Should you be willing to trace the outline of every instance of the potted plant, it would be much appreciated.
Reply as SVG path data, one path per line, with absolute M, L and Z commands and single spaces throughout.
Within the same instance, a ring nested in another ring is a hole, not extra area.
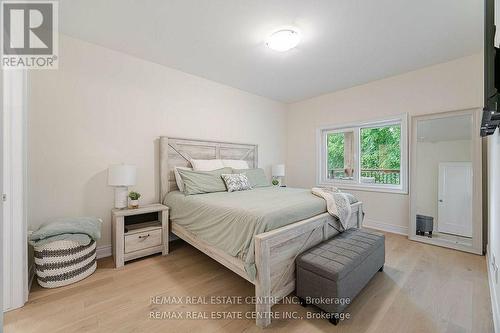
M 139 206 L 139 199 L 141 196 L 141 194 L 133 191 L 129 193 L 130 203 L 131 208 L 138 208 Z
M 272 185 L 277 186 L 279 185 L 279 180 L 275 178 L 272 180 Z

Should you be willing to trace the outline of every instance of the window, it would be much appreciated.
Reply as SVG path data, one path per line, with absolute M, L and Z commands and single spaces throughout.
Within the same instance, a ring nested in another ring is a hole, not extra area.
M 354 162 L 353 158 L 354 154 L 354 132 L 350 131 L 344 132 L 333 132 L 327 134 L 327 144 L 328 172 L 327 177 L 330 179 L 353 179 Z
M 371 122 L 339 126 L 326 127 L 319 129 L 319 159 L 318 180 L 320 184 L 337 186 L 342 188 L 365 189 L 407 193 L 407 158 L 406 137 L 407 133 L 406 114 L 395 118 Z

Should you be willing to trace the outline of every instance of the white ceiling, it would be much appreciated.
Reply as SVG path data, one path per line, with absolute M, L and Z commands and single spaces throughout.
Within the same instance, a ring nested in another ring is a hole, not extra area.
M 279 101 L 292 102 L 357 85 L 479 52 L 482 47 L 482 1 L 474 0 L 232 0 L 60 0 L 60 28 L 63 33 L 157 63 Z M 279 53 L 266 48 L 264 41 L 268 34 L 283 26 L 295 26 L 302 32 L 302 41 L 297 48 L 285 53 Z

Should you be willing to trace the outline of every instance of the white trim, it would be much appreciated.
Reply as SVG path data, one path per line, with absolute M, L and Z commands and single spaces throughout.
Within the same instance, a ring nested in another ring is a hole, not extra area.
M 363 221 L 363 227 L 384 231 L 386 232 L 408 236 L 408 227 L 404 226 L 388 224 L 371 219 L 365 218 Z
M 492 309 L 492 313 L 494 328 L 494 333 L 500 333 L 500 312 L 499 305 L 497 297 L 493 274 L 493 271 L 491 270 L 490 255 L 489 250 L 486 255 L 487 269 L 491 303 Z
M 316 183 L 322 186 L 335 186 L 340 188 L 364 191 L 383 192 L 403 194 L 408 194 L 409 185 L 408 140 L 408 113 L 367 121 L 362 121 L 353 123 L 332 125 L 324 125 L 317 128 L 316 135 L 316 147 L 317 155 L 316 160 L 317 164 Z M 400 163 L 400 186 L 373 184 L 360 183 L 360 167 L 361 163 L 360 150 L 360 129 L 368 127 L 381 127 L 391 125 L 400 125 L 401 129 L 400 150 L 401 154 Z M 332 132 L 352 132 L 354 133 L 354 154 L 353 159 L 356 166 L 354 171 L 353 180 L 329 180 L 325 178 L 326 172 L 326 155 L 325 151 L 326 147 L 325 137 L 325 133 Z
M 97 247 L 96 251 L 96 255 L 97 259 L 99 259 L 107 257 L 112 256 L 112 246 L 110 245 L 105 245 Z
M 4 212 L 4 203 L 2 198 L 0 196 L 0 253 L 0 274 L 0 327 L 3 328 L 3 320 L 4 298 L 4 257 L 3 253 L 4 249 L 4 218 L 3 220 Z M 0 195 L 5 194 L 4 179 L 4 137 L 4 133 L 0 137 Z M 3 100 L 4 102 L 3 94 L 4 78 L 2 72 L 0 80 L 0 95 L 1 97 L 0 102 L 3 107 Z M 0 129 L 2 133 L 4 129 L 4 113 L 3 109 L 0 113 Z M 3 330 L 0 329 L 0 333 Z
M 3 215 L 4 219 L 3 248 L 4 279 L 3 311 L 10 310 L 22 307 L 28 298 L 27 238 L 27 220 L 26 191 L 27 187 L 26 148 L 27 86 L 27 70 L 10 70 L 3 73 L 3 80 L 4 150 L 3 172 L 4 188 L 7 198 L 4 204 Z
M 384 187 L 383 185 L 379 185 L 361 184 L 344 184 L 336 183 L 335 186 L 342 190 L 351 190 L 371 192 L 387 193 L 404 194 L 408 194 L 408 192 L 404 190 L 398 188 L 390 187 Z M 332 183 L 319 183 L 320 186 L 332 186 Z

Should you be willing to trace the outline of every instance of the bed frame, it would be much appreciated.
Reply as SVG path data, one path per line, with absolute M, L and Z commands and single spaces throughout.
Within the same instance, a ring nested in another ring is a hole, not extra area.
M 256 317 L 256 324 L 260 327 L 267 327 L 272 321 L 271 307 L 295 290 L 295 258 L 304 251 L 333 236 L 337 232 L 328 225 L 334 220 L 327 212 L 277 229 L 254 236 L 255 240 L 255 259 L 257 271 L 255 280 L 251 280 L 245 271 L 243 261 L 227 254 L 197 237 L 192 233 L 179 225 L 171 222 L 171 231 L 177 236 L 255 285 Z M 178 189 L 173 171 L 175 167 L 182 166 L 190 167 L 190 159 L 231 159 L 246 160 L 250 168 L 258 166 L 258 145 L 160 137 L 160 196 L 162 203 L 167 193 Z M 361 227 L 362 221 L 362 202 L 352 204 L 352 214 L 349 223 Z

